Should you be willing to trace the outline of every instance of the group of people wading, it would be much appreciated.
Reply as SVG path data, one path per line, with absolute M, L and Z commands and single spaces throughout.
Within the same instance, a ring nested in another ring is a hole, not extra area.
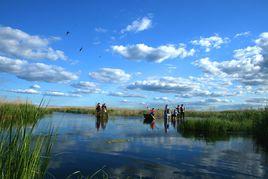
M 165 106 L 163 114 L 164 122 L 165 132 L 169 127 L 169 123 L 170 121 L 173 125 L 175 127 L 177 120 L 180 122 L 184 121 L 185 117 L 185 108 L 183 104 L 179 105 L 171 111 L 167 104 Z M 156 112 L 154 108 L 148 110 L 146 114 L 144 114 L 144 123 L 146 123 L 150 124 L 152 129 L 155 127 L 155 112 Z
M 96 108 L 96 113 L 97 115 L 101 113 L 102 112 L 106 113 L 107 111 L 107 107 L 105 103 L 104 102 L 101 106 L 100 103 L 97 103 Z
M 177 121 L 180 122 L 184 121 L 185 117 L 185 108 L 183 104 L 182 104 L 171 110 L 166 104 L 165 106 L 163 114 L 165 131 L 169 128 L 169 123 L 170 121 L 175 128 L 175 126 Z M 106 125 L 108 121 L 108 116 L 107 107 L 105 103 L 101 105 L 100 103 L 97 103 L 96 108 L 96 127 L 98 131 L 100 127 L 101 126 L 104 130 L 106 127 Z M 150 125 L 152 129 L 155 128 L 155 116 L 156 110 L 153 108 L 149 109 L 148 110 L 148 111 L 144 113 L 144 123 L 150 124 Z
M 96 108 L 96 129 L 99 131 L 100 126 L 103 129 L 107 128 L 106 127 L 107 121 L 108 123 L 108 118 L 107 107 L 105 103 L 101 105 L 100 103 L 97 103 Z

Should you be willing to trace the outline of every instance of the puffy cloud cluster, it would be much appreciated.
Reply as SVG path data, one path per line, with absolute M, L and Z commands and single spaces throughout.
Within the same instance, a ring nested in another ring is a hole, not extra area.
M 30 88 L 28 89 L 12 89 L 8 91 L 11 92 L 18 93 L 29 94 L 40 94 L 40 92 L 39 91 L 35 89 Z
M 191 80 L 178 77 L 179 78 L 171 77 L 161 77 L 163 78 L 155 79 L 150 79 L 141 81 L 137 81 L 127 86 L 128 89 L 139 89 L 147 91 L 152 91 L 156 92 L 169 93 L 183 94 L 187 92 L 187 93 L 200 88 L 200 85 L 197 83 L 195 83 L 192 81 Z
M 56 60 L 61 59 L 66 60 L 67 58 L 64 53 L 64 52 L 59 50 L 55 50 L 51 47 L 49 45 L 51 41 L 55 39 L 55 38 L 50 39 L 42 38 L 38 36 L 34 35 L 30 35 L 18 29 L 14 29 L 10 27 L 0 27 L 0 55 L 3 55 L 12 58 L 34 59 L 43 59 Z
M 181 58 L 185 58 L 194 55 L 195 51 L 194 49 L 188 50 L 187 51 L 184 45 L 177 47 L 174 45 L 163 45 L 155 48 L 153 47 L 148 46 L 144 44 L 136 44 L 134 45 L 127 46 L 119 45 L 112 46 L 112 50 L 116 53 L 122 56 L 127 59 L 132 60 L 138 60 L 136 61 L 143 60 L 147 60 L 145 61 L 160 63 L 168 59 Z
M 213 48 L 218 49 L 220 48 L 222 44 L 228 43 L 230 41 L 228 37 L 223 38 L 216 34 L 216 35 L 209 37 L 206 38 L 202 37 L 201 36 L 199 40 L 194 40 L 190 42 L 194 45 L 197 45 L 202 47 L 205 48 L 205 51 L 208 52 Z
M 79 77 L 76 74 L 69 72 L 62 68 L 57 66 L 49 65 L 42 63 L 30 63 L 24 60 L 16 59 L 11 59 L 6 57 L 0 56 L 0 72 L 2 72 L 16 75 L 18 78 L 30 81 L 34 81 L 55 82 L 59 82 L 66 81 L 75 80 Z
M 40 89 L 41 87 L 39 85 L 35 84 L 33 85 L 29 88 L 36 89 Z
M 81 97 L 81 95 L 74 93 L 69 93 L 57 91 L 39 91 L 40 87 L 41 86 L 34 84 L 36 85 L 32 85 L 30 88 L 26 89 L 12 89 L 7 91 L 15 93 L 32 94 L 39 94 L 47 96 L 65 97 Z
M 154 97 L 154 101 L 155 100 L 163 102 L 171 102 L 171 100 L 167 97 L 163 96 L 165 97 Z
M 268 85 L 268 60 L 267 56 L 268 44 L 268 33 L 262 33 L 259 38 L 255 41 L 257 45 L 247 47 L 243 49 L 239 49 L 234 51 L 234 59 L 225 61 L 212 61 L 208 58 L 204 58 L 197 61 L 196 60 L 194 64 L 199 67 L 205 72 L 216 76 L 227 77 L 234 80 L 238 81 L 246 85 Z
M 123 70 L 122 69 L 110 68 L 101 68 L 101 69 L 95 72 L 93 72 L 89 73 L 89 76 L 94 79 L 102 82 L 106 82 L 117 83 L 124 82 L 128 81 L 131 77 L 131 75 L 127 73 Z
M 79 81 L 81 82 L 71 84 L 72 87 L 77 88 L 75 89 L 77 90 L 72 93 L 79 94 L 87 94 L 100 93 L 102 92 L 100 88 L 98 88 L 98 87 L 95 83 L 86 81 Z
M 227 95 L 219 92 L 212 92 L 208 90 L 196 90 L 194 91 L 193 91 L 189 93 L 181 94 L 175 96 L 179 97 L 184 98 L 201 97 L 221 97 Z
M 264 32 L 260 34 L 258 39 L 255 40 L 256 45 L 260 47 L 264 50 L 264 51 L 267 56 L 268 50 L 268 32 Z
M 112 92 L 108 94 L 109 96 L 120 97 L 135 98 L 146 98 L 146 96 L 145 95 L 137 94 L 132 94 L 124 92 Z
M 137 90 L 137 89 L 141 90 L 148 91 L 163 93 L 167 93 L 174 94 L 177 99 L 182 98 L 192 99 L 199 98 L 218 98 L 225 97 L 236 96 L 237 94 L 230 91 L 224 86 L 219 85 L 225 82 L 224 80 L 218 80 L 211 77 L 192 77 L 186 78 L 166 76 L 159 78 L 152 78 L 144 80 L 137 81 L 132 83 L 127 86 L 127 89 L 133 90 Z M 171 102 L 174 100 L 171 100 L 166 97 L 155 97 L 154 100 L 161 101 Z
M 93 82 L 83 81 L 79 81 L 81 82 L 71 84 L 72 87 L 77 88 L 95 88 L 98 86 Z
M 56 91 L 47 91 L 43 93 L 44 95 L 49 96 L 64 97 L 81 97 L 81 95 L 72 93 L 68 93 Z
M 151 18 L 147 17 L 143 17 L 142 19 L 138 19 L 134 21 L 129 25 L 125 28 L 121 30 L 121 33 L 130 32 L 135 32 L 135 33 L 146 30 L 150 28 L 151 28 L 152 24 L 152 22 Z

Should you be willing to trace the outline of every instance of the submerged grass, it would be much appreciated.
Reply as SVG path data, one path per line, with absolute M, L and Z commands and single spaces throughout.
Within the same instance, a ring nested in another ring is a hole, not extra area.
M 34 135 L 34 129 L 40 117 L 45 114 L 45 109 L 41 109 L 42 103 L 41 101 L 40 106 L 37 107 L 31 104 L 18 104 L 4 103 L 0 104 L 0 128 L 2 128 L 0 131 L 0 178 L 20 178 L 24 179 L 33 178 L 43 178 L 46 172 L 49 160 L 49 157 L 53 141 L 52 133 L 53 135 L 53 129 L 47 135 L 43 136 L 38 136 Z

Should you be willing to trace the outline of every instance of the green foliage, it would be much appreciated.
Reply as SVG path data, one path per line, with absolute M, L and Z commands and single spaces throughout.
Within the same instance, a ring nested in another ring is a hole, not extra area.
M 267 142 L 268 136 L 268 108 L 264 108 L 266 109 L 263 111 L 258 115 L 257 115 L 253 121 L 253 132 L 255 137 L 259 139 L 257 140 L 265 140 L 263 141 Z
M 1 127 L 7 126 L 12 122 L 13 125 L 21 125 L 35 123 L 38 119 L 46 114 L 52 112 L 43 107 L 43 102 L 42 100 L 39 106 L 37 106 L 27 103 L 21 104 L 23 103 L 0 103 L 0 115 Z
M 251 130 L 253 121 L 251 120 L 245 119 L 247 120 L 232 120 L 228 119 L 208 118 L 210 119 L 192 120 L 187 120 L 180 125 L 179 126 L 180 130 L 183 131 L 194 131 L 202 133 L 216 133 L 221 134 L 219 133 L 236 132 L 250 132 Z
M 202 118 L 198 120 L 194 119 L 187 120 L 177 127 L 184 133 L 188 132 L 192 132 L 204 134 L 223 134 L 235 132 L 242 132 L 249 133 L 260 136 L 264 136 L 268 137 L 268 114 L 267 109 L 264 110 L 261 109 L 257 110 L 249 110 L 233 111 L 211 112 L 193 112 L 190 114 L 191 116 L 195 115 Z
M 37 136 L 33 134 L 34 128 L 39 118 L 46 113 L 45 109 L 41 108 L 41 103 L 39 107 L 29 104 L 20 104 L 2 103 L 0 106 L 0 128 L 2 128 L 0 131 L 0 178 L 19 178 L 24 179 L 39 178 L 43 178 L 46 172 L 49 160 L 49 157 L 53 141 L 53 136 L 52 138 L 53 131 L 51 130 L 47 135 L 41 136 Z

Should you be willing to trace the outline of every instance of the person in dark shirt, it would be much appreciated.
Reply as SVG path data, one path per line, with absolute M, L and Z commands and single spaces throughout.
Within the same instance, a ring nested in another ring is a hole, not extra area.
M 185 108 L 183 104 L 181 104 L 180 109 L 179 107 L 180 111 L 181 119 L 184 120 L 185 116 Z

